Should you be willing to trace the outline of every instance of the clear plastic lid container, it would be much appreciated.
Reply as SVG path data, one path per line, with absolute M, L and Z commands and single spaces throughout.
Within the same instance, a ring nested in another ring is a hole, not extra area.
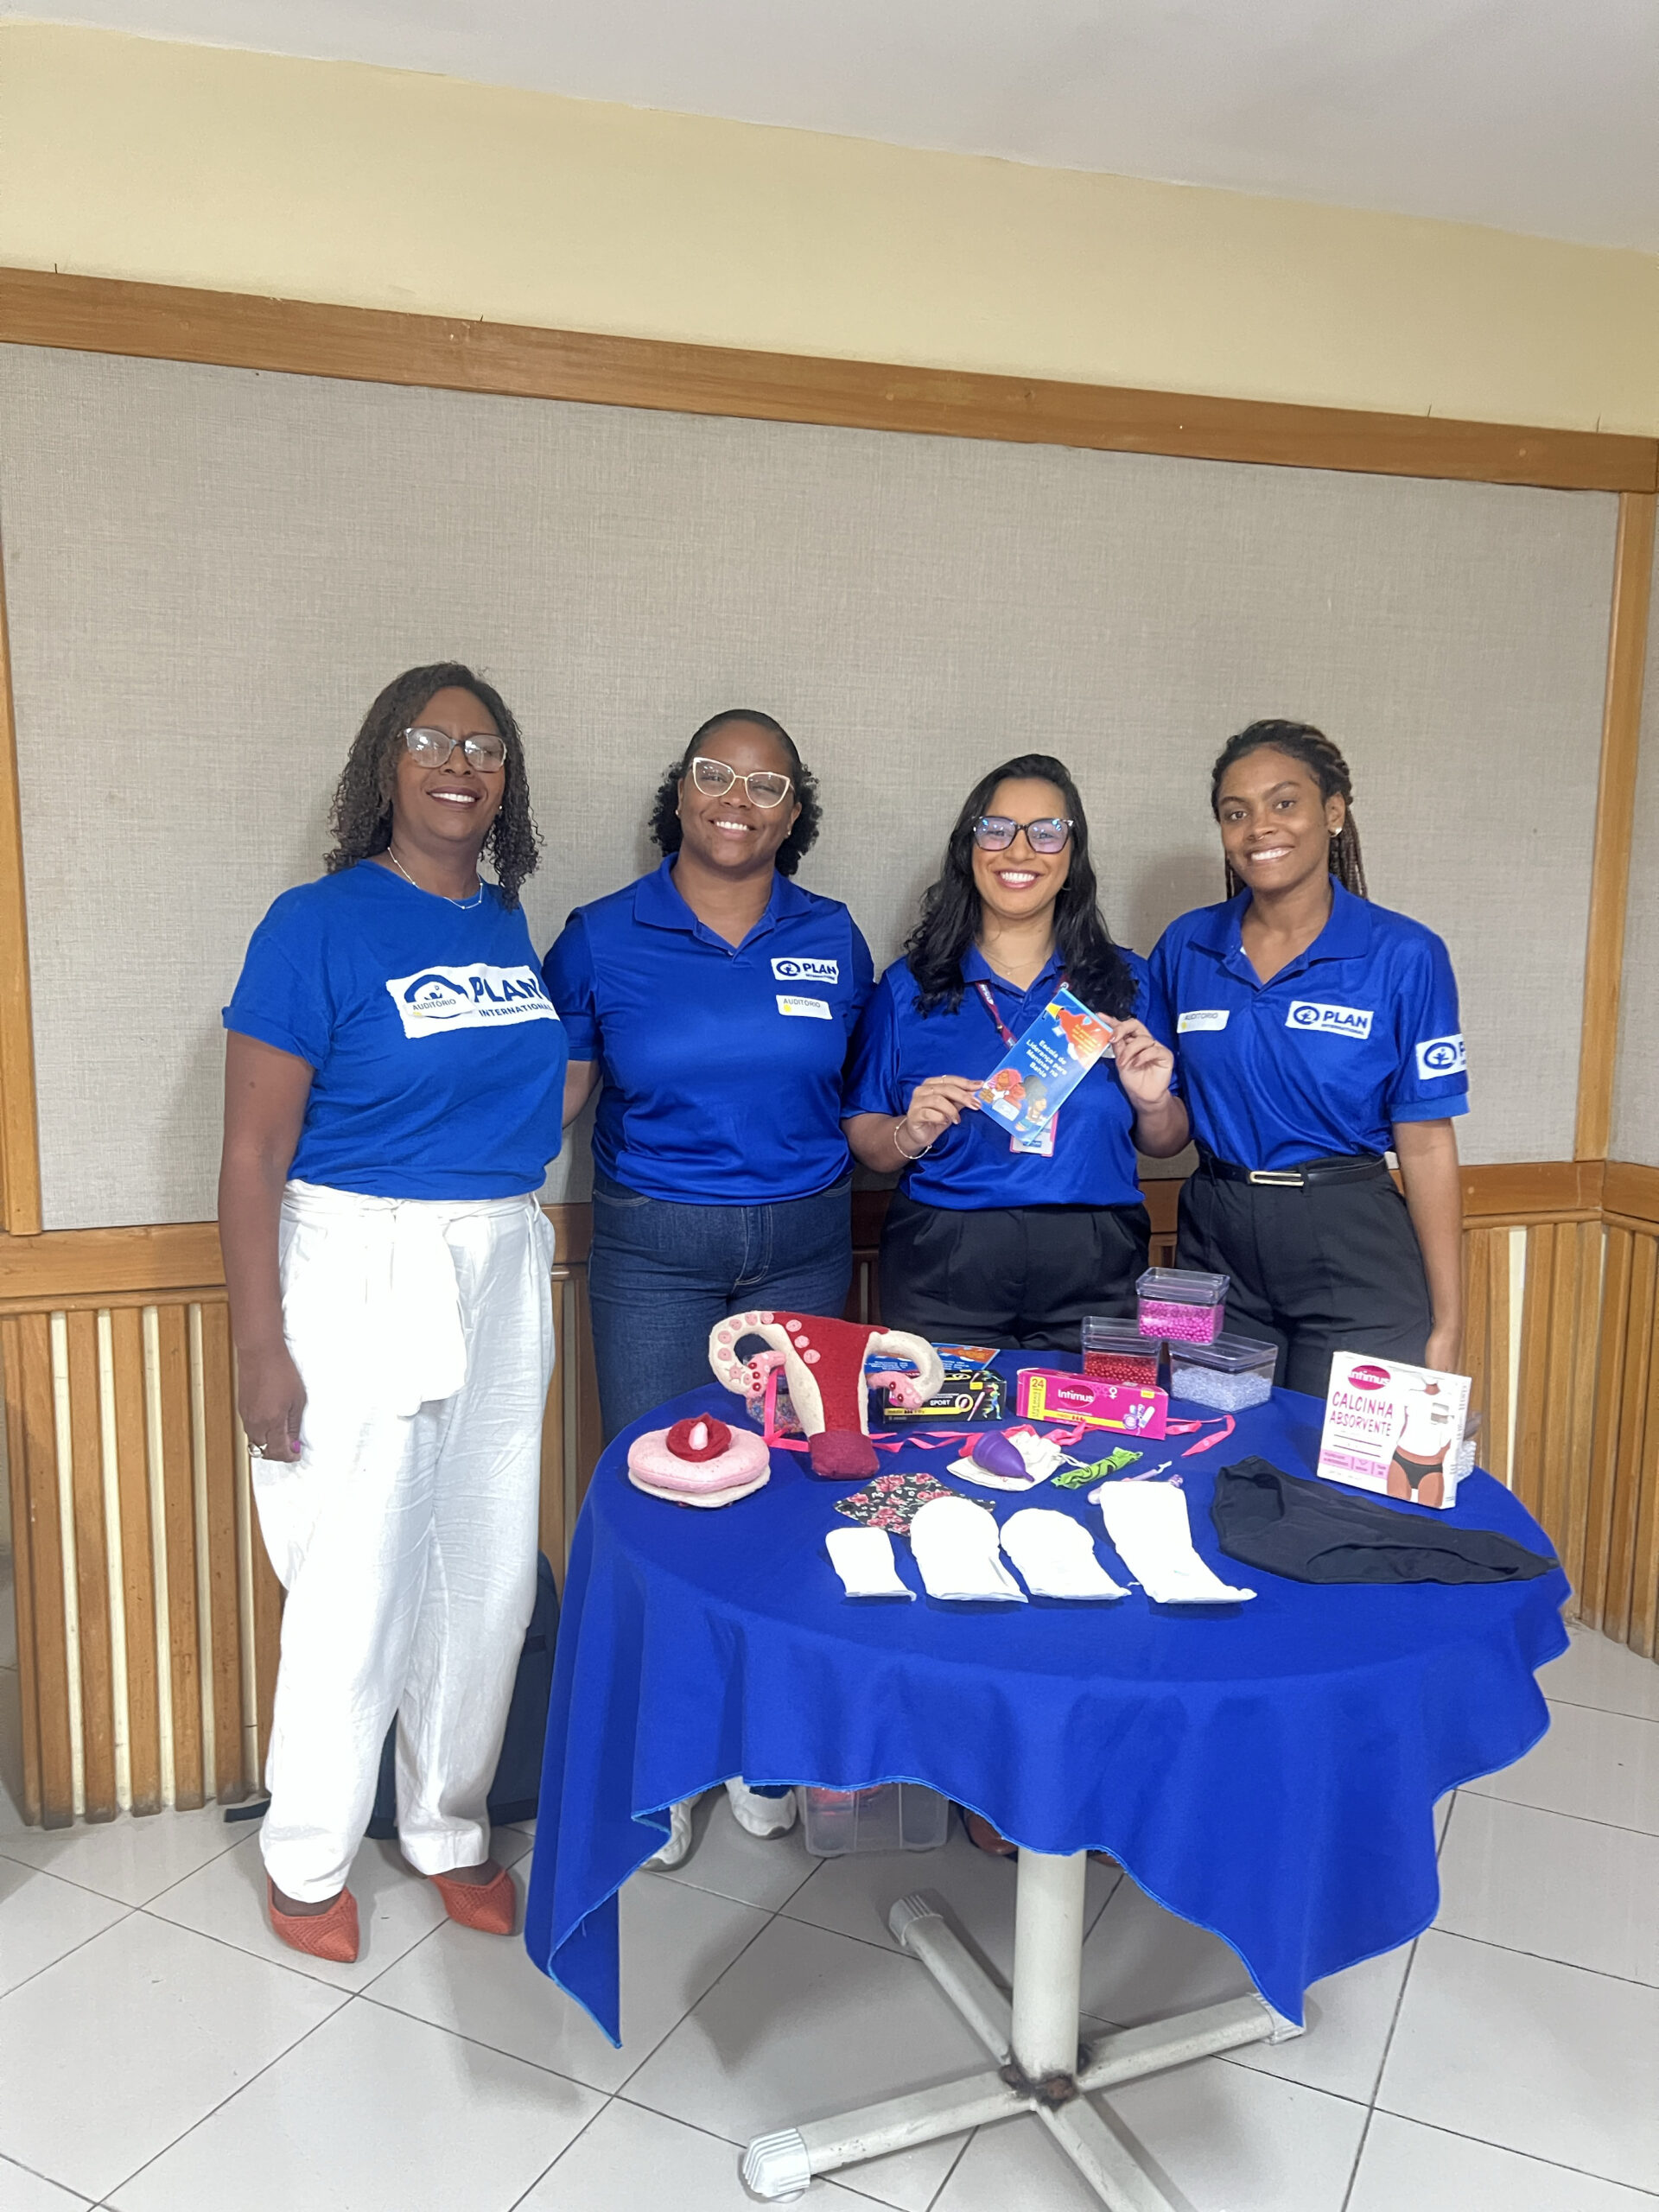
M 1196 1365 L 1229 1374 L 1262 1372 L 1271 1380 L 1278 1356 L 1276 1345 L 1239 1335 L 1223 1333 L 1208 1342 L 1172 1345 L 1171 1361 L 1182 1366 Z
M 1225 1300 L 1231 1279 L 1228 1274 L 1175 1268 L 1150 1268 L 1137 1281 L 1136 1290 L 1139 1298 L 1160 1302 L 1210 1306 L 1219 1305 Z
M 1140 1334 L 1137 1321 L 1133 1318 L 1122 1317 L 1085 1316 L 1081 1325 L 1081 1348 L 1085 1351 L 1090 1349 L 1144 1351 L 1144 1342 Z

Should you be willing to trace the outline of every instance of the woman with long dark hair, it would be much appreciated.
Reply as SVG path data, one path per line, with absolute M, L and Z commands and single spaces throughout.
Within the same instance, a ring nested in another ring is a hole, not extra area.
M 1135 1281 L 1146 1264 L 1149 1225 L 1136 1180 L 1136 1146 L 1163 1151 L 1178 1111 L 1168 1096 L 1172 1055 L 1143 1025 L 1144 964 L 1114 941 L 1101 912 L 1082 798 L 1063 762 L 1030 753 L 995 767 L 968 793 L 902 958 L 884 975 L 861 1027 L 847 1097 L 849 1141 L 864 1165 L 904 1177 L 890 1204 L 880 1259 L 882 1315 L 887 1325 L 938 1338 L 967 1338 L 992 1345 L 1077 1350 L 1084 1315 L 1132 1312 Z M 1041 1139 L 1027 1148 L 978 1105 L 978 1086 L 1062 985 L 1114 1027 L 1114 1057 L 1098 1061 L 1065 1101 Z
M 358 1955 L 358 1910 L 346 1879 L 372 1812 L 385 1735 L 396 1717 L 398 1834 L 404 1858 L 436 1885 L 449 1918 L 487 1933 L 510 1934 L 516 1905 L 512 1876 L 491 1858 L 486 1802 L 534 1596 L 541 1427 L 552 1366 L 551 1230 L 536 1198 L 559 1147 L 565 1037 L 539 976 L 518 893 L 538 850 L 518 728 L 497 691 L 461 664 L 443 663 L 406 671 L 370 707 L 340 779 L 325 875 L 280 896 L 255 931 L 230 1005 L 219 1216 L 256 1504 L 266 1548 L 286 1592 L 262 1835 L 272 1929 L 294 1949 L 341 1962 Z
M 1456 1369 L 1461 1337 L 1461 1196 L 1453 1118 L 1467 1110 L 1467 1082 L 1455 982 L 1444 943 L 1421 924 L 1370 903 L 1353 812 L 1351 772 L 1336 745 L 1313 725 L 1279 720 L 1255 721 L 1230 740 L 1213 765 L 1211 800 L 1221 837 L 1229 899 L 1179 918 L 1151 955 L 1152 1026 L 1174 1044 L 1180 1096 L 1159 1150 L 1179 1150 L 1192 1129 L 1201 1162 L 1181 1192 L 1178 1254 L 1181 1266 L 1230 1274 L 1229 1320 L 1281 1347 L 1280 1382 L 1323 1395 L 1334 1351 L 1372 1352 L 1443 1370 Z M 1404 1193 L 1395 1187 L 1384 1154 L 1397 1157 Z

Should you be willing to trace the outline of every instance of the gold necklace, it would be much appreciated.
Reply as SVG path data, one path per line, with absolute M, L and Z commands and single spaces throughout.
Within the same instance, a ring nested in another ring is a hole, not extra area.
M 476 878 L 476 888 L 474 893 L 464 899 L 449 899 L 447 894 L 425 893 L 426 894 L 444 897 L 448 902 L 461 911 L 470 911 L 481 904 L 484 887 L 481 878 Z M 426 887 L 420 885 L 403 865 L 389 842 L 386 853 L 393 866 L 410 886 L 425 892 Z

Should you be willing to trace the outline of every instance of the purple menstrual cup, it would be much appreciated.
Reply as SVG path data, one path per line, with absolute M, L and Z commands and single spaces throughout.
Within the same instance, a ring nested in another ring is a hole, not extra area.
M 1023 1478 L 1027 1471 L 1024 1459 L 1012 1441 L 1000 1432 L 989 1432 L 976 1437 L 968 1456 L 989 1473 L 1014 1478 Z

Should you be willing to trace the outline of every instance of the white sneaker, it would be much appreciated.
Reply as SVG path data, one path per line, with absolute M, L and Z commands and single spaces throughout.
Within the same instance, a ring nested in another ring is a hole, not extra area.
M 740 1778 L 730 1778 L 724 1783 L 734 1819 L 747 1834 L 766 1840 L 785 1835 L 794 1827 L 798 1816 L 797 1795 L 793 1789 L 781 1797 L 763 1796 L 749 1789 Z
M 694 1800 L 677 1802 L 670 1808 L 671 1830 L 669 1837 L 659 1852 L 645 1863 L 646 1869 L 670 1869 L 681 1864 L 690 1854 L 693 1841 L 692 1811 Z

